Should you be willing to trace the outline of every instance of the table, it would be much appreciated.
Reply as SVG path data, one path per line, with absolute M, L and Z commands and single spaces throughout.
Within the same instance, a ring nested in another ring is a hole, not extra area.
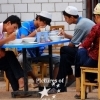
M 24 87 L 24 91 L 17 92 L 17 91 L 12 92 L 12 97 L 16 97 L 15 96 L 22 93 L 23 94 L 33 94 L 34 93 L 36 97 L 40 95 L 35 91 L 28 91 L 28 84 L 27 73 L 25 69 L 26 65 L 25 62 L 26 64 L 26 49 L 29 48 L 34 48 L 42 46 L 48 46 L 49 54 L 49 69 L 50 79 L 52 79 L 52 72 L 53 68 L 52 61 L 52 45 L 62 43 L 68 42 L 71 40 L 67 39 L 63 39 L 59 41 L 52 41 L 44 43 L 39 43 L 33 44 L 29 43 L 31 44 L 27 43 L 19 44 L 6 44 L 1 47 L 4 48 L 22 48 L 23 56 L 23 62 L 24 76 L 24 82 L 25 86 Z

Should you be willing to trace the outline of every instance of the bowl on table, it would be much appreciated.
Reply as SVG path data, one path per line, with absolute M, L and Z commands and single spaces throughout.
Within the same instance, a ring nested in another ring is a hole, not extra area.
M 21 41 L 29 43 L 30 42 L 34 42 L 36 39 L 36 37 L 26 37 L 21 39 L 23 40 Z
M 49 31 L 49 36 L 51 36 L 58 35 L 59 31 L 58 30 L 54 30 L 50 32 Z
M 49 36 L 49 39 L 52 41 L 59 41 L 64 37 L 60 36 Z
M 9 44 L 18 44 L 22 43 L 22 39 L 16 39 L 12 41 L 9 41 Z

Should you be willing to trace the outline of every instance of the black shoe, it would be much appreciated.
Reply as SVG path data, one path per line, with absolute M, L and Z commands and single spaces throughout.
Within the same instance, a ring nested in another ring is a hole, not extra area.
M 48 94 L 56 94 L 57 92 L 58 91 L 54 88 L 51 88 L 48 92 Z
M 54 94 L 62 92 L 67 92 L 67 91 L 66 87 L 58 88 L 60 89 L 52 87 L 48 92 L 48 94 Z
M 60 92 L 67 92 L 67 88 L 66 87 L 62 87 L 64 88 L 61 88 Z

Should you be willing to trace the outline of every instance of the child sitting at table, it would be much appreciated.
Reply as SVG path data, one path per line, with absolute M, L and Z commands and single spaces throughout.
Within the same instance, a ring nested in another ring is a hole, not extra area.
M 22 27 L 18 30 L 17 37 L 18 38 L 31 37 L 35 37 L 37 33 L 41 31 L 41 27 L 44 28 L 48 25 L 50 26 L 50 25 L 52 18 L 52 14 L 46 11 L 41 11 L 40 13 L 36 15 L 36 19 L 34 19 L 36 20 L 26 21 L 22 23 Z M 39 48 L 39 55 L 44 55 L 42 56 L 39 58 L 38 57 L 38 61 L 43 62 L 44 62 L 48 63 L 49 61 L 49 56 L 46 54 L 45 56 L 43 52 L 44 48 L 45 49 L 43 46 Z M 59 63 L 60 57 L 58 56 L 54 56 L 52 57 L 53 63 L 55 66 L 53 74 L 54 73 L 55 74 L 54 78 L 56 78 L 58 71 L 59 67 Z M 36 77 L 32 71 L 31 66 L 27 66 L 29 68 L 27 68 L 28 70 L 28 74 L 31 75 L 31 76 L 35 82 L 36 84 Z M 19 61 L 22 62 L 22 55 L 19 56 Z M 36 56 L 34 51 L 33 54 L 34 55 Z

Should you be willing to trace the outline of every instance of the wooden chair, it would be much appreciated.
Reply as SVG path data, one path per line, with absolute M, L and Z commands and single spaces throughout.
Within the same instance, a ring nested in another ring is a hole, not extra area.
M 64 25 L 57 25 L 55 26 L 50 26 L 50 30 L 54 30 L 52 29 L 56 30 L 60 30 L 58 29 L 61 28 L 64 30 L 64 28 L 65 30 Z
M 57 44 L 53 45 L 52 53 L 53 52 L 55 54 L 59 54 L 60 53 L 60 49 L 63 45 L 64 47 L 64 43 L 60 43 L 62 44 Z M 56 26 L 52 26 L 51 25 L 50 30 L 55 30 L 53 29 L 58 30 L 61 28 L 62 30 L 66 30 L 65 29 L 64 25 L 58 25 Z
M 100 38 L 99 40 L 99 46 L 98 59 L 98 67 L 96 68 L 85 67 L 81 67 L 81 99 L 84 100 L 85 98 L 85 94 L 86 86 L 98 86 L 98 99 L 100 100 Z M 87 72 L 90 73 L 97 73 L 97 77 L 98 75 L 97 79 L 97 83 L 91 83 L 88 81 L 86 81 L 85 76 L 85 75 Z
M 40 62 L 36 64 L 34 63 L 31 64 L 33 71 L 34 75 L 42 79 L 44 78 L 45 74 L 44 75 L 45 71 L 45 67 L 44 63 Z M 39 68 L 40 66 L 40 74 L 39 71 L 38 66 Z
M 9 82 L 6 76 L 6 73 L 4 71 L 4 79 L 6 83 L 6 91 L 9 91 Z

